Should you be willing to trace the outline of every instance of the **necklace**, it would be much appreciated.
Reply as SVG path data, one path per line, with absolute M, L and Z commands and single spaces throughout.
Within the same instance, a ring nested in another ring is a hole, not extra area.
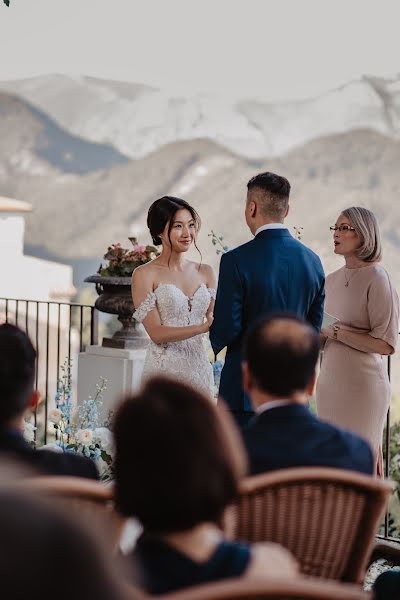
M 359 269 L 354 269 L 354 271 L 348 279 L 346 276 L 346 272 L 345 270 L 343 271 L 345 280 L 345 287 L 349 287 L 349 284 L 351 280 L 359 271 Z

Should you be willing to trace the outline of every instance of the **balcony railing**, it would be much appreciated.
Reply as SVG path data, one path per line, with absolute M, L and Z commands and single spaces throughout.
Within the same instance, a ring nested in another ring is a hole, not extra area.
M 36 439 L 38 446 L 47 442 L 47 418 L 49 409 L 52 405 L 57 388 L 57 382 L 60 376 L 60 368 L 67 360 L 72 362 L 73 387 L 76 381 L 77 354 L 84 350 L 87 344 L 98 344 L 98 312 L 93 306 L 80 304 L 50 301 L 43 301 L 23 299 L 0 298 L 0 321 L 15 324 L 27 333 L 35 347 L 37 354 L 35 385 L 41 396 L 41 401 L 34 415 L 34 422 L 36 429 Z

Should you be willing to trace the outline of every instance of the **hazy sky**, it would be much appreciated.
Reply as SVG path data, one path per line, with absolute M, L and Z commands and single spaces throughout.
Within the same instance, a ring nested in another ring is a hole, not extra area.
M 190 93 L 201 90 L 240 96 L 257 96 L 272 100 L 310 96 L 365 74 L 392 75 L 400 72 L 400 0 L 11 0 L 10 9 L 0 3 L 0 34 L 1 46 L 0 79 L 18 78 L 47 73 L 85 74 L 146 83 Z

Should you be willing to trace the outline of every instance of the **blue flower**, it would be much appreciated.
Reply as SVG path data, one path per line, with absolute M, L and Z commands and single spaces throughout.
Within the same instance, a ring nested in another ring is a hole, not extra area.
M 100 449 L 96 447 L 93 452 L 93 454 L 92 456 L 94 460 L 98 460 L 101 456 L 101 451 Z
M 217 388 L 219 387 L 222 369 L 224 365 L 224 360 L 219 360 L 213 363 L 213 370 L 214 384 Z

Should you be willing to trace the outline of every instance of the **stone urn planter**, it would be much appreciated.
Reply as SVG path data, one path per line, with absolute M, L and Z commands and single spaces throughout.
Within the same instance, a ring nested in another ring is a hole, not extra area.
M 137 323 L 132 317 L 134 309 L 131 293 L 131 277 L 125 277 L 92 275 L 84 279 L 85 282 L 94 283 L 99 297 L 96 299 L 95 306 L 100 312 L 118 315 L 118 320 L 122 323 L 122 328 L 115 333 L 112 338 L 103 338 L 102 345 L 106 347 L 129 349 L 145 348 L 148 343 L 148 337 L 142 325 Z

